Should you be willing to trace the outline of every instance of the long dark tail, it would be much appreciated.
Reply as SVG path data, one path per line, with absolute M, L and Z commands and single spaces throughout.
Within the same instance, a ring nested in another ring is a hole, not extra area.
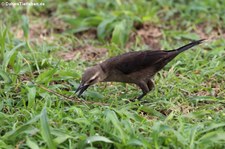
M 177 54 L 178 54 L 189 49 L 194 46 L 201 44 L 205 39 L 201 39 L 201 40 L 194 41 L 188 44 L 177 49 L 170 51 L 173 52 L 177 52 Z
M 186 45 L 174 50 L 166 51 L 167 52 L 168 52 L 167 58 L 166 56 L 164 59 L 160 60 L 158 64 L 157 71 L 159 71 L 161 69 L 168 63 L 178 55 L 182 52 L 187 50 L 194 46 L 201 44 L 205 39 L 201 39 L 201 40 L 194 41 Z

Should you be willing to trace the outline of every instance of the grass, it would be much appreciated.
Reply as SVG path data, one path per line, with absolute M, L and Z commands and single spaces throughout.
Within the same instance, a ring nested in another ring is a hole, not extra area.
M 195 0 L 191 2 L 181 1 L 180 2 L 160 0 L 148 2 L 144 0 L 136 1 L 129 0 L 125 1 L 85 1 L 81 0 L 67 1 L 57 0 L 57 2 L 51 2 L 43 1 L 46 6 L 38 7 L 4 7 L 0 11 L 0 29 L 0 98 L 0 148 L 6 149 L 15 148 L 136 148 L 225 148 L 225 112 L 224 108 L 225 100 L 225 54 L 224 25 L 225 21 L 224 14 L 225 6 L 224 1 L 216 2 L 212 0 L 199 1 Z M 144 42 L 143 38 L 154 39 L 140 33 L 147 23 L 156 27 L 161 30 L 157 38 L 160 49 L 174 49 L 198 38 L 209 38 L 209 41 L 180 55 L 155 76 L 155 89 L 144 98 L 149 103 L 142 103 L 138 102 L 126 104 L 126 100 L 138 95 L 140 91 L 134 86 L 120 83 L 101 83 L 89 88 L 84 95 L 85 99 L 78 99 L 74 93 L 79 84 L 80 78 L 85 68 L 109 57 L 129 51 L 147 50 L 152 47 Z M 136 32 L 135 39 L 130 37 Z

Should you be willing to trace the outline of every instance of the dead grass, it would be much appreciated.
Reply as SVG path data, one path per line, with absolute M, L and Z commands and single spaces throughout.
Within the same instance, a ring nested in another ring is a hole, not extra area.
M 84 40 L 96 40 L 97 38 L 97 31 L 94 29 L 89 29 L 89 30 L 78 33 L 76 33 L 76 37 L 79 39 Z
M 105 56 L 107 53 L 107 49 L 105 48 L 100 48 L 89 45 L 85 45 L 87 46 L 80 46 L 76 48 L 71 51 L 65 52 L 66 51 L 61 51 L 58 53 L 57 54 L 58 56 L 66 61 L 72 60 L 77 56 L 75 55 L 79 54 L 79 58 L 83 60 L 89 61 L 98 60 Z
M 224 30 L 220 28 L 215 28 L 215 27 L 211 29 L 211 32 L 210 30 L 208 34 L 207 31 L 207 24 L 200 24 L 196 26 L 195 32 L 199 35 L 201 39 L 204 39 L 213 40 L 221 38 L 225 38 L 225 30 Z
M 40 43 L 47 42 L 53 42 L 56 40 L 54 36 L 55 34 L 59 34 L 63 32 L 68 27 L 63 21 L 58 18 L 48 18 L 44 16 L 36 20 L 32 21 L 29 22 L 29 40 L 32 42 Z M 23 39 L 24 37 L 23 31 L 21 27 L 19 26 L 15 26 L 11 29 L 15 36 L 15 37 L 19 39 Z M 52 26 L 52 28 L 48 27 L 51 26 Z
M 140 37 L 142 45 L 143 44 L 144 44 L 148 45 L 151 49 L 155 50 L 159 50 L 161 48 L 160 43 L 160 41 L 162 37 L 162 33 L 160 27 L 157 26 L 153 24 L 147 23 L 144 24 L 138 27 L 136 31 L 132 33 L 131 34 L 128 42 L 127 45 L 128 49 L 132 44 L 133 43 L 134 43 L 137 37 Z

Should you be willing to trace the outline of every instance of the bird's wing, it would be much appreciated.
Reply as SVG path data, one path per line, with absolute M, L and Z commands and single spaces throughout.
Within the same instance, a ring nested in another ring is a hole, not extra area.
M 158 66 L 154 64 L 159 63 L 163 63 L 163 62 L 168 56 L 168 52 L 164 51 L 146 51 L 142 52 L 133 52 L 122 55 L 120 57 L 116 58 L 116 62 L 114 63 L 114 67 L 118 70 L 124 73 L 124 74 L 128 74 L 150 67 L 154 67 Z
M 156 51 L 146 51 L 134 52 L 130 52 L 107 60 L 101 65 L 103 65 L 103 69 L 113 70 L 116 69 L 125 74 L 129 74 L 134 72 L 139 71 L 146 68 L 150 68 L 155 69 L 155 72 L 159 71 L 161 69 L 169 62 L 174 58 L 180 53 L 191 48 L 192 47 L 197 45 L 201 43 L 205 39 L 200 39 L 202 40 L 194 41 L 186 45 L 174 50 L 168 51 L 160 51 L 162 50 Z

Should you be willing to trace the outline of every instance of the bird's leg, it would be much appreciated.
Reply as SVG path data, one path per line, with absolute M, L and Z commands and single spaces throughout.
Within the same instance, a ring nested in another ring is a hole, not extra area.
M 148 86 L 149 91 L 150 91 L 154 88 L 154 84 L 152 80 L 148 80 L 147 84 Z
M 144 82 L 140 82 L 138 85 L 141 89 L 143 93 L 136 99 L 140 100 L 149 92 L 149 88 L 147 83 L 143 81 Z
M 134 99 L 130 99 L 129 102 L 134 102 L 135 100 L 136 99 L 141 100 L 151 89 L 152 91 L 153 86 L 154 88 L 154 83 L 150 80 L 146 81 L 148 82 L 142 81 L 140 82 L 136 84 L 136 85 L 140 87 L 142 91 L 142 94 L 136 98 Z
M 148 86 L 148 92 L 144 95 L 143 94 L 140 97 L 137 98 L 140 100 L 143 97 L 154 88 L 154 84 L 153 81 L 150 79 L 147 81 L 147 86 Z M 142 101 L 142 103 L 148 103 L 148 101 L 145 100 L 144 101 Z M 140 98 L 140 99 L 139 99 Z
M 149 90 L 148 86 L 146 82 L 143 81 L 136 84 L 136 85 L 141 88 L 142 92 L 142 94 L 136 98 L 128 100 L 127 104 L 128 103 L 131 102 L 135 102 L 136 99 L 140 100 L 141 99 L 149 92 Z

